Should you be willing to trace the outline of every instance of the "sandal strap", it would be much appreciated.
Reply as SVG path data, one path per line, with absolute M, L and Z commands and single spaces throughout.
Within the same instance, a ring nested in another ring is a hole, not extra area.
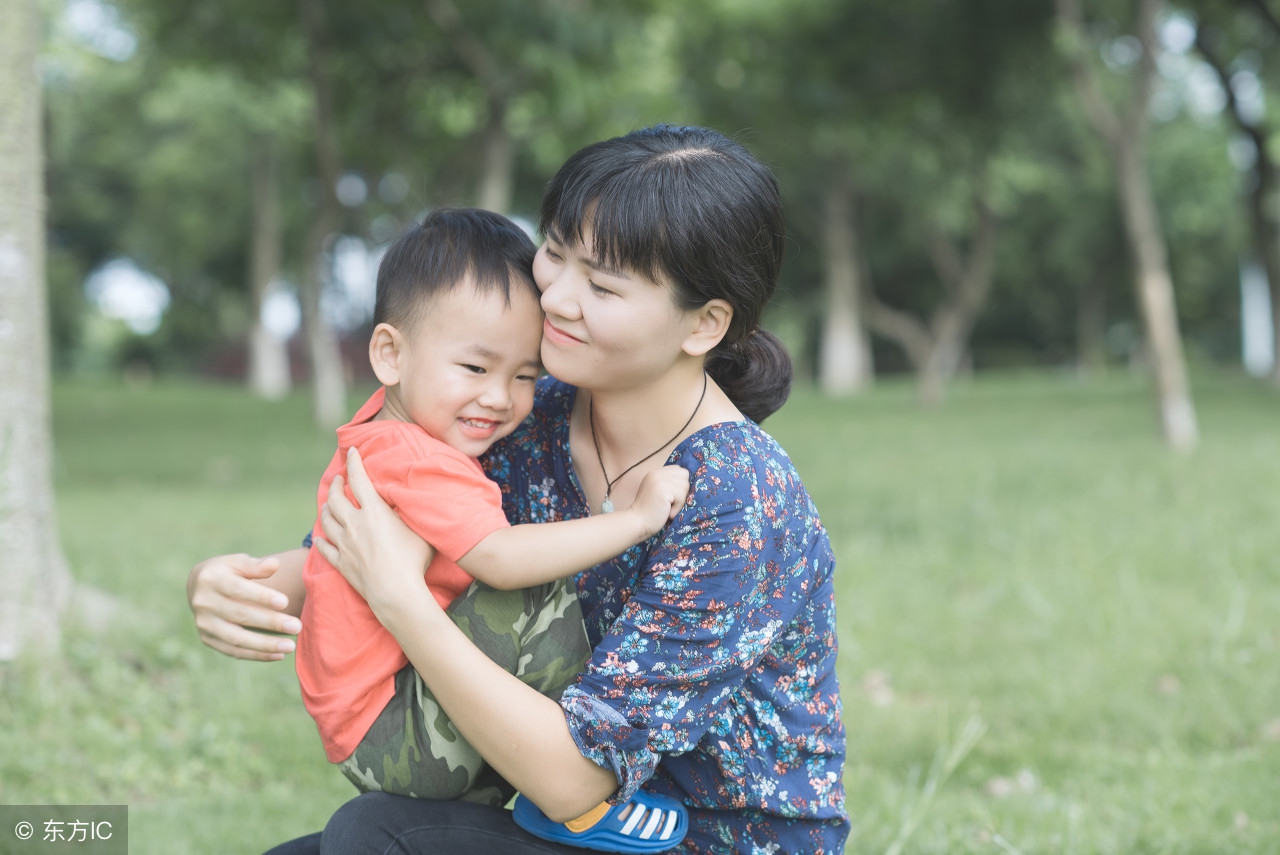
M 590 811 L 572 820 L 567 821 L 563 824 L 572 832 L 581 833 L 591 828 L 607 815 L 611 808 L 608 802 L 602 802 Z
M 634 802 L 632 812 L 618 832 L 625 837 L 637 836 L 641 839 L 648 840 L 661 830 L 657 839 L 665 840 L 670 838 L 678 823 L 681 812 L 675 809 L 653 808 Z

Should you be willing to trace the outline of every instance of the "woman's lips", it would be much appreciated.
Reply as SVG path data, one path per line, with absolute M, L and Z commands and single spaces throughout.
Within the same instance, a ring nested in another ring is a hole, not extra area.
M 568 345 L 583 344 L 583 341 L 563 331 L 556 327 L 548 320 L 544 320 L 544 336 L 555 344 Z

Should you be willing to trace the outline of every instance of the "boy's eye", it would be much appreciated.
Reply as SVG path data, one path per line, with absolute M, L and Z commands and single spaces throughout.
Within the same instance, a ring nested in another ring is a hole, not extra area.
M 562 261 L 562 259 L 559 253 L 547 246 L 544 251 L 547 258 L 552 261 L 558 263 Z
M 516 379 L 520 381 L 536 382 L 537 378 L 537 375 L 517 375 Z
M 477 374 L 485 374 L 485 369 L 479 366 L 467 364 L 463 364 L 462 367 L 467 371 Z

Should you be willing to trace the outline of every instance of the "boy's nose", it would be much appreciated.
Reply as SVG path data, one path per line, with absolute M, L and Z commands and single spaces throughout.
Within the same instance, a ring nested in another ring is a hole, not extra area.
M 482 405 L 491 409 L 501 411 L 509 408 L 511 400 L 510 390 L 507 382 L 495 377 L 491 382 L 486 383 L 479 400 Z

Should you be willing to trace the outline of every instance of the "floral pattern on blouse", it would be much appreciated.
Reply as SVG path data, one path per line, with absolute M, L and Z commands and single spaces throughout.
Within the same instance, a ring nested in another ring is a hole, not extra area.
M 845 749 L 836 661 L 834 558 L 816 510 L 786 453 L 756 424 L 746 421 L 705 427 L 678 445 L 667 460 L 691 471 L 690 500 L 661 534 L 576 577 L 593 654 L 584 672 L 560 700 L 571 732 L 582 754 L 617 774 L 620 801 L 641 787 L 679 798 L 690 808 L 690 833 L 676 852 L 841 853 L 849 829 L 841 780 Z M 503 491 L 504 507 L 512 524 L 584 517 L 589 511 L 570 461 L 567 428 L 576 390 L 549 377 L 540 381 L 533 416 L 481 460 Z

